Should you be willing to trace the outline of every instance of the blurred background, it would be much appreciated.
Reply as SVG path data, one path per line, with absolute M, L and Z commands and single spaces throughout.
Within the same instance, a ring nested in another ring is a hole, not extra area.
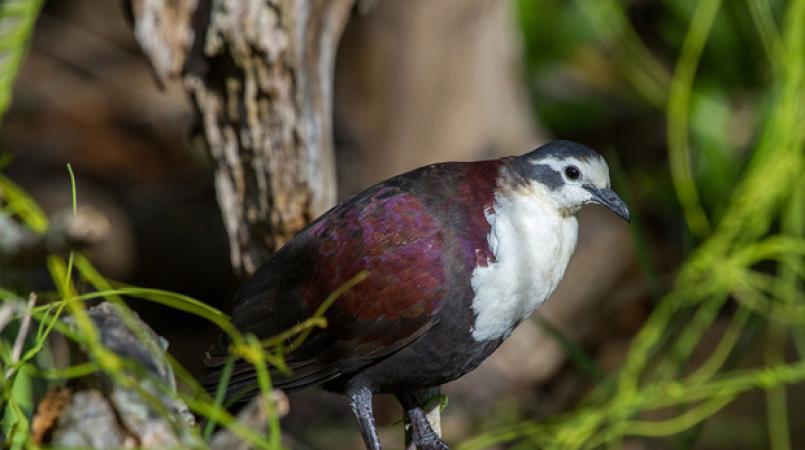
M 450 402 L 442 417 L 447 442 L 465 442 L 466 448 L 542 448 L 578 425 L 580 406 L 627 419 L 657 420 L 668 428 L 622 428 L 610 437 L 604 426 L 586 437 L 592 444 L 631 449 L 805 449 L 805 390 L 797 377 L 715 396 L 718 404 L 699 395 L 684 404 L 618 406 L 635 350 L 634 341 L 653 348 L 637 383 L 683 380 L 704 363 L 718 372 L 799 362 L 802 311 L 790 305 L 801 302 L 802 254 L 750 259 L 742 269 L 789 284 L 756 297 L 732 290 L 738 283 L 702 284 L 720 278 L 701 268 L 713 254 L 725 257 L 775 234 L 800 239 L 803 231 L 803 125 L 802 37 L 801 1 L 617 0 L 381 0 L 350 16 L 337 56 L 334 115 L 339 195 L 341 199 L 391 175 L 431 162 L 487 158 L 525 152 L 553 138 L 576 140 L 600 151 L 610 163 L 613 183 L 635 214 L 631 226 L 592 206 L 581 213 L 581 241 L 565 280 L 548 304 L 477 371 L 445 387 Z M 190 137 L 195 123 L 190 102 L 179 82 L 158 86 L 119 2 L 45 1 L 0 132 L 1 171 L 31 194 L 49 215 L 66 209 L 71 204 L 67 162 L 76 173 L 79 204 L 96 208 L 111 223 L 110 234 L 88 254 L 106 277 L 128 283 L 180 292 L 226 310 L 238 284 L 230 266 L 228 245 L 207 156 Z M 290 413 L 282 423 L 295 448 L 361 448 L 361 441 L 345 400 L 319 392 L 292 394 Z M 209 324 L 157 305 L 132 303 L 143 319 L 170 342 L 170 351 L 189 369 L 199 372 L 201 354 L 217 333 Z M 381 398 L 376 403 L 385 449 L 401 448 L 401 413 L 394 400 Z M 19 292 L 50 289 L 45 269 L 34 267 L 23 271 L 6 268 L 0 282 Z M 763 177 L 751 175 L 773 159 L 786 162 Z M 657 318 L 657 308 L 673 303 L 688 305 Z M 729 235 L 722 254 L 709 244 Z M 704 298 L 685 303 L 682 292 L 695 292 Z M 647 326 L 655 326 L 663 339 L 649 340 Z M 742 228 L 745 219 L 755 216 L 761 223 Z M 737 211 L 748 204 L 761 209 Z

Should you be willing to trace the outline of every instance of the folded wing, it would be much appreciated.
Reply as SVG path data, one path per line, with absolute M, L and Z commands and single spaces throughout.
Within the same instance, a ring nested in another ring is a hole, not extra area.
M 366 191 L 361 195 L 335 207 L 300 233 L 257 272 L 238 294 L 232 320 L 241 333 L 251 333 L 261 338 L 274 336 L 313 315 L 329 295 L 362 271 L 368 271 L 368 277 L 341 295 L 325 312 L 328 327 L 314 330 L 298 349 L 287 355 L 287 361 L 294 373 L 290 376 L 276 375 L 275 385 L 289 390 L 322 383 L 357 370 L 406 346 L 433 326 L 436 316 L 445 304 L 446 287 L 442 246 L 444 242 L 442 225 L 419 198 L 393 184 L 384 184 Z M 254 383 L 254 374 L 251 367 L 241 361 L 236 367 L 232 380 L 233 392 Z M 228 343 L 224 338 L 208 352 L 207 365 L 218 368 L 226 360 Z M 213 384 L 219 375 L 214 372 L 208 378 Z

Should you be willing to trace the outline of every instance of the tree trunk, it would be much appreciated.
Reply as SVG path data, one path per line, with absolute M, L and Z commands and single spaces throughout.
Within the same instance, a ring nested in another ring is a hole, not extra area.
M 131 0 L 131 10 L 136 36 L 161 82 L 181 77 L 198 113 L 203 137 L 213 161 L 218 199 L 230 241 L 232 266 L 243 276 L 251 274 L 269 254 L 279 248 L 308 222 L 325 211 L 336 199 L 335 170 L 332 142 L 332 73 L 339 38 L 354 0 Z
M 510 1 L 493 0 L 385 0 L 379 2 L 367 15 L 351 18 L 344 33 L 336 64 L 335 91 L 335 114 L 338 158 L 339 190 L 343 195 L 355 193 L 373 183 L 416 167 L 439 161 L 482 159 L 522 153 L 542 143 L 544 139 L 536 126 L 523 76 L 521 45 Z

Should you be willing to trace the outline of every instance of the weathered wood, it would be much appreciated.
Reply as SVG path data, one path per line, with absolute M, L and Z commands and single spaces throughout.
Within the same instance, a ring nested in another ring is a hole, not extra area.
M 277 249 L 308 222 L 326 210 L 336 199 L 334 159 L 332 145 L 332 73 L 339 38 L 354 0 L 131 0 L 131 9 L 136 36 L 153 66 L 157 78 L 163 81 L 181 77 L 199 115 L 202 135 L 213 161 L 218 198 L 230 240 L 232 265 L 243 275 L 251 274 L 269 253 Z
M 76 447 L 97 449 L 126 448 L 160 449 L 165 448 L 205 448 L 192 428 L 197 424 L 189 409 L 176 393 L 176 379 L 166 356 L 167 342 L 159 336 L 133 312 L 123 305 L 104 302 L 86 311 L 97 329 L 101 344 L 109 351 L 129 362 L 112 376 L 108 372 L 100 371 L 70 382 L 67 388 L 54 388 L 41 401 L 33 418 L 35 442 L 60 447 Z M 265 397 L 258 396 L 246 405 L 238 417 L 241 424 L 261 434 L 265 434 L 267 423 Z M 223 428 L 213 436 L 210 449 L 247 449 L 251 447 Z M 273 403 L 272 412 L 282 418 L 288 411 L 288 400 L 281 391 L 273 391 L 269 399 Z M 136 380 L 134 385 L 116 382 L 116 375 Z M 93 357 L 77 346 L 75 350 L 80 359 Z M 74 327 L 75 321 L 71 318 L 65 321 Z
M 0 265 L 5 265 L 16 268 L 29 267 L 43 262 L 47 256 L 52 254 L 65 255 L 71 251 L 89 249 L 103 242 L 111 234 L 111 225 L 109 219 L 95 208 L 83 206 L 74 213 L 70 210 L 63 210 L 50 218 L 50 226 L 45 234 L 37 234 L 20 224 L 10 216 L 0 212 Z
M 40 422 L 37 434 L 44 443 L 57 447 L 106 448 L 197 448 L 201 444 L 198 436 L 189 430 L 196 422 L 189 409 L 175 394 L 176 381 L 170 364 L 165 356 L 168 343 L 152 330 L 133 312 L 124 305 L 104 302 L 87 310 L 87 314 L 97 330 L 99 339 L 104 348 L 131 363 L 123 366 L 112 377 L 109 372 L 100 371 L 72 381 L 68 387 L 71 391 L 59 394 L 57 405 L 52 405 L 50 395 L 39 405 L 34 421 Z M 79 346 L 74 346 L 76 360 L 93 357 L 92 353 Z M 125 377 L 130 380 L 136 380 L 134 385 L 118 382 L 117 377 Z M 77 327 L 75 319 L 71 316 L 64 320 L 69 326 Z

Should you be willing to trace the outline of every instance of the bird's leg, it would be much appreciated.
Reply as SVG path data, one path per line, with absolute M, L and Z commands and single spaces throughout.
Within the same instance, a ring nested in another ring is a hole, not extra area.
M 381 450 L 380 442 L 377 434 L 372 407 L 372 393 L 369 389 L 364 387 L 349 393 L 352 410 L 358 422 L 365 445 L 367 450 Z
M 430 401 L 439 396 L 439 387 L 408 391 L 398 393 L 397 397 L 403 408 L 410 424 L 411 439 L 416 448 L 420 450 L 448 450 L 448 446 L 444 442 L 433 429 L 427 418 L 426 413 L 422 408 Z

